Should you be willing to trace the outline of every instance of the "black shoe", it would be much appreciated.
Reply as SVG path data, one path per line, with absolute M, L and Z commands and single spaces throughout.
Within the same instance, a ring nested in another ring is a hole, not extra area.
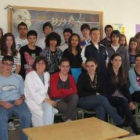
M 134 121 L 131 125 L 131 127 L 135 134 L 138 135 L 140 134 L 140 132 L 139 128 L 138 128 L 136 123 Z

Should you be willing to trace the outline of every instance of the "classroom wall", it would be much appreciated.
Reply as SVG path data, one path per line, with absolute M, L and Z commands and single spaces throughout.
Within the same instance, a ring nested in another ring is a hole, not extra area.
M 68 9 L 84 10 L 103 11 L 104 14 L 103 19 L 103 23 L 105 27 L 106 24 L 113 23 L 122 23 L 125 25 L 125 29 L 126 33 L 128 39 L 135 34 L 135 26 L 136 24 L 140 24 L 140 20 L 139 16 L 140 10 L 139 5 L 140 7 L 140 0 L 4 0 L 0 0 L 0 16 L 1 18 L 0 23 L 0 27 L 2 27 L 5 33 L 6 32 L 8 31 L 7 11 L 5 8 L 8 5 L 24 6 L 39 7 L 59 8 Z

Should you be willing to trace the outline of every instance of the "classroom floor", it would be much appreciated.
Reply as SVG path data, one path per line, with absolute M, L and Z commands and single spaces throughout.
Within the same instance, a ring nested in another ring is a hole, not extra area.
M 19 127 L 16 127 L 17 129 L 13 131 L 9 131 L 9 140 L 20 140 Z M 123 129 L 130 131 L 128 132 L 130 132 L 130 136 L 136 135 L 131 131 L 133 130 L 129 127 L 126 128 Z M 139 124 L 138 126 L 139 126 L 140 129 L 140 117 L 139 119 L 138 125 Z

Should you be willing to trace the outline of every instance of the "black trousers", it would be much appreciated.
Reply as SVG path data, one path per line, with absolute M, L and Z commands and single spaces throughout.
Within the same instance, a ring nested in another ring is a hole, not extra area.
M 120 116 L 121 115 L 123 118 L 124 116 L 126 120 L 130 122 L 133 122 L 133 118 L 130 108 L 129 110 L 129 105 L 127 100 L 123 98 L 117 97 L 110 97 L 109 100 L 112 105 L 116 108 Z
M 133 101 L 138 102 L 140 103 L 140 91 L 135 91 L 131 96 L 133 100 Z
M 69 118 L 71 120 L 75 118 L 76 116 L 76 109 L 78 101 L 78 95 L 77 94 L 74 94 L 70 95 L 64 98 L 57 102 L 56 108 L 57 108 L 59 112 L 61 112 L 65 114 L 65 118 L 64 121 L 68 120 Z

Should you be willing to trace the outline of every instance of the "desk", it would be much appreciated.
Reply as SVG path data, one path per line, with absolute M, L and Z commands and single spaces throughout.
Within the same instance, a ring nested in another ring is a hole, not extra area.
M 121 139 L 118 139 L 118 140 L 140 140 L 140 135 L 137 135 L 137 136 L 131 136 L 131 137 L 121 138 Z M 116 140 L 117 140 L 117 139 Z
M 110 124 L 93 117 L 93 118 L 84 119 L 68 122 L 56 124 L 48 126 L 44 126 L 31 128 L 23 129 L 23 131 L 30 139 L 31 140 L 109 140 L 111 139 L 129 135 L 129 132 L 125 130 L 119 128 Z

